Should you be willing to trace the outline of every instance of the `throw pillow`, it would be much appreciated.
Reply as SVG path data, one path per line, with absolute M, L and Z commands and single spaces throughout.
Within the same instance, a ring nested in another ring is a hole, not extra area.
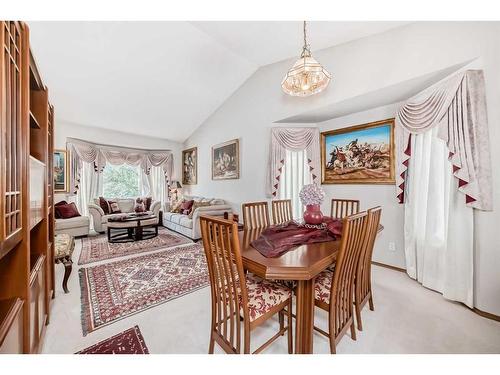
M 175 213 L 180 213 L 181 211 L 181 206 L 183 202 L 184 201 L 177 201 L 172 204 L 172 208 L 171 208 L 170 212 Z
M 186 201 L 182 202 L 180 210 L 181 213 L 185 215 L 189 215 L 191 209 L 194 203 L 194 200 L 188 200 L 190 201 Z
M 194 213 L 196 209 L 200 207 L 209 206 L 211 205 L 210 202 L 194 202 L 194 204 L 192 205 L 190 213 L 188 215 L 189 218 L 192 218 Z
M 143 202 L 145 206 L 145 210 L 148 211 L 150 210 L 152 201 L 152 197 L 143 197 L 142 199 L 142 203 Z
M 99 204 L 105 215 L 109 214 L 110 212 L 108 201 L 104 198 L 103 197 L 99 197 Z
M 67 201 L 63 201 L 65 200 L 58 202 L 54 204 L 54 210 L 55 218 L 57 219 L 61 219 L 62 217 L 61 218 L 59 211 L 55 208 L 58 206 L 64 205 L 68 204 Z
M 120 207 L 119 207 L 117 202 L 115 201 L 109 200 L 108 202 L 109 208 L 109 212 L 110 214 L 114 214 L 121 213 Z
M 76 204 L 72 202 L 72 203 L 67 204 L 63 204 L 55 206 L 54 207 L 55 211 L 56 211 L 60 218 L 65 219 L 81 216 L 77 209 Z

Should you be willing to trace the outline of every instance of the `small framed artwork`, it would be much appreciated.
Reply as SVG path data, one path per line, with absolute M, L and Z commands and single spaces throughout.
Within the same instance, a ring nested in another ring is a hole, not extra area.
M 394 134 L 394 118 L 328 131 L 321 133 L 321 150 L 322 184 L 395 184 L 395 157 Z
M 66 150 L 56 149 L 54 152 L 53 169 L 54 167 L 54 192 L 68 192 L 69 188 L 68 183 L 69 185 L 69 170 L 67 152 Z
M 238 179 L 240 174 L 239 145 L 239 139 L 235 139 L 230 141 L 222 143 L 212 147 L 212 179 L 217 180 Z
M 182 151 L 182 158 L 183 162 L 182 173 L 182 185 L 197 185 L 197 178 L 198 156 L 197 147 L 192 148 L 188 149 Z

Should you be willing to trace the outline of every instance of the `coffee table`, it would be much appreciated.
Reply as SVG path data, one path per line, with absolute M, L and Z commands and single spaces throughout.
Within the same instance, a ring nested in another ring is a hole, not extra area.
M 113 243 L 118 243 L 139 241 L 156 237 L 158 234 L 158 219 L 156 215 L 152 214 L 141 215 L 131 214 L 127 215 L 108 219 L 107 230 L 108 242 Z

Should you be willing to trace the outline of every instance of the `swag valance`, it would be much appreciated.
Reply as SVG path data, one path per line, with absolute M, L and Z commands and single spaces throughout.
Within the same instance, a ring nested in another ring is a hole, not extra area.
M 466 204 L 471 207 L 482 210 L 492 210 L 492 181 L 484 77 L 482 70 L 467 70 L 456 75 L 427 89 L 410 99 L 399 110 L 396 117 L 397 196 L 401 204 L 405 201 L 405 181 L 411 153 L 411 140 L 412 134 L 420 134 L 438 126 L 438 137 L 446 143 L 449 151 L 449 157 L 453 170 L 453 174 L 458 181 L 458 190 L 465 195 Z
M 288 128 L 276 127 L 271 129 L 271 139 L 269 155 L 268 176 L 268 192 L 271 196 L 275 197 L 277 193 L 280 181 L 280 177 L 285 160 L 287 150 L 292 151 L 301 151 L 306 150 L 309 167 L 313 178 L 313 182 L 317 182 L 316 179 L 320 172 L 319 132 L 318 128 Z
M 167 181 L 170 181 L 173 171 L 173 156 L 171 150 L 147 150 L 130 148 L 98 144 L 72 138 L 68 138 L 67 147 L 70 152 L 72 171 L 71 191 L 76 193 L 79 188 L 80 177 L 82 168 L 84 162 L 93 164 L 96 171 L 101 174 L 107 163 L 114 165 L 120 165 L 125 164 L 133 166 L 139 166 L 145 175 L 149 175 L 152 167 L 162 167 Z

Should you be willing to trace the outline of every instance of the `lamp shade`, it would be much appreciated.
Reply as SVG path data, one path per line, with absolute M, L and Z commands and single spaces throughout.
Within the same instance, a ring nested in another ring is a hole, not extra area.
M 290 70 L 286 74 L 281 84 L 283 91 L 289 95 L 294 96 L 299 96 L 304 97 L 319 93 L 327 87 L 331 79 L 331 74 L 311 56 L 306 55 L 299 58 Z

